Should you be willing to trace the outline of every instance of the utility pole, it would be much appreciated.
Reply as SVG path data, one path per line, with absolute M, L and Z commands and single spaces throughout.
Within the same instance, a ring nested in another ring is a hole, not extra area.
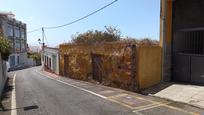
M 42 59 L 41 57 L 42 61 L 41 61 L 44 66 L 44 49 L 45 45 L 44 40 L 44 27 L 42 27 Z
M 43 50 L 45 45 L 44 40 L 44 27 L 42 27 L 42 42 Z

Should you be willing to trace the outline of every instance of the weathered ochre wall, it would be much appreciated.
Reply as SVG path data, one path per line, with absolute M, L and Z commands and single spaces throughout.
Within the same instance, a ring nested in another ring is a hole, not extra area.
M 142 47 L 137 47 L 137 59 L 136 64 L 137 62 L 137 68 L 136 70 L 137 76 L 139 83 L 139 87 L 140 89 L 147 88 L 154 85 L 159 83 L 161 81 L 162 69 L 162 54 L 161 56 L 162 51 L 161 47 L 157 46 L 152 46 L 148 47 L 146 46 L 144 47 L 140 46 Z
M 92 45 L 80 44 L 68 44 L 60 45 L 60 74 L 64 76 L 64 55 L 68 55 L 69 59 L 68 60 L 68 69 L 65 71 L 68 71 L 68 77 L 75 78 L 73 79 L 87 80 L 91 80 L 93 77 L 93 71 L 92 62 L 92 57 L 90 57 L 94 54 L 99 55 L 101 59 L 100 70 L 102 74 L 102 84 L 126 89 L 130 89 L 131 85 L 131 76 L 132 78 L 131 73 L 132 50 L 130 46 L 134 44 L 115 42 L 111 42 L 113 43 L 104 43 Z M 137 70 L 138 74 L 137 75 L 139 79 L 139 85 L 141 85 L 140 88 L 145 88 L 159 82 L 161 78 L 161 48 L 159 47 L 147 47 L 143 46 L 145 47 L 137 47 L 137 59 Z
M 64 55 L 68 55 L 69 59 L 68 70 L 66 70 L 69 74 L 68 76 L 72 78 L 85 80 L 89 80 L 92 79 L 92 74 L 93 70 L 92 65 L 92 61 L 91 54 L 93 54 L 100 55 L 102 61 L 100 66 L 100 70 L 102 74 L 102 83 L 106 85 L 109 85 L 115 87 L 127 88 L 130 86 L 131 80 L 130 82 L 131 74 L 131 49 L 127 47 L 130 44 L 126 43 L 122 43 L 115 42 L 111 43 L 106 43 L 95 45 L 78 44 L 76 45 L 71 44 L 63 45 L 60 46 L 60 74 L 64 76 Z

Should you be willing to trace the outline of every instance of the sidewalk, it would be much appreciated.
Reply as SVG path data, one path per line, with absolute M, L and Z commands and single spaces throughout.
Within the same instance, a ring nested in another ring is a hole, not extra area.
M 173 111 L 177 113 L 178 114 L 185 114 L 183 115 L 190 114 L 195 115 L 200 114 L 204 114 L 201 109 L 196 108 L 182 103 L 179 103 L 172 101 L 160 98 L 154 97 L 155 96 L 144 95 L 120 89 L 109 87 L 92 83 L 88 82 L 71 79 L 70 78 L 60 77 L 57 75 L 48 72 L 42 71 L 38 71 L 40 72 L 46 76 L 56 80 L 59 80 L 65 83 L 70 84 L 70 86 L 74 86 L 74 87 L 83 89 L 96 94 L 100 96 L 99 97 L 103 98 L 106 100 L 111 101 L 118 104 L 128 108 L 132 110 L 133 112 L 138 113 L 144 113 L 147 111 L 154 111 L 161 112 L 161 114 L 166 113 L 170 114 Z
M 162 83 L 156 86 L 151 88 L 144 91 L 142 92 L 156 97 L 157 97 L 170 100 L 174 100 L 173 101 L 185 103 L 191 105 L 204 109 L 204 86 L 187 85 L 183 84 L 169 83 Z

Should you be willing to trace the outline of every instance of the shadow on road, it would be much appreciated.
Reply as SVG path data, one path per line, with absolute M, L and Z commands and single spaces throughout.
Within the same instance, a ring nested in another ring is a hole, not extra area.
M 23 109 L 25 111 L 34 110 L 32 109 L 36 109 L 40 108 L 36 105 L 31 105 L 33 106 L 20 107 L 12 109 L 8 109 L 0 110 L 1 111 L 9 111 L 14 110 Z
M 149 88 L 142 91 L 142 94 L 146 95 L 151 94 L 155 94 L 173 85 L 175 83 L 171 82 L 164 82 L 166 83 L 161 83 Z
M 27 106 L 23 107 L 20 107 L 12 109 L 7 109 L 12 107 L 4 104 L 3 105 L 3 100 L 9 100 L 11 97 L 11 93 L 13 89 L 12 82 L 13 81 L 12 78 L 8 78 L 5 85 L 2 95 L 2 96 L 0 100 L 0 112 L 3 111 L 4 112 L 14 110 L 23 109 L 25 111 L 34 110 L 32 109 L 36 109 L 40 108 L 36 105 Z
M 11 93 L 13 89 L 12 82 L 12 78 L 8 78 L 5 85 L 4 89 L 2 93 L 2 96 L 0 100 L 0 111 L 4 111 L 5 109 L 4 105 L 2 103 L 3 100 L 6 100 L 10 98 L 11 97 Z

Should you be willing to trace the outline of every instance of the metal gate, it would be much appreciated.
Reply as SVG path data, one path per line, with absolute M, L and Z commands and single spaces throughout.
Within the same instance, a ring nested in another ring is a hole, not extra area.
M 64 76 L 67 77 L 68 77 L 68 73 L 69 75 L 68 71 L 69 61 L 69 56 L 68 55 L 64 55 Z
M 191 59 L 191 81 L 192 83 L 196 83 L 204 85 L 204 56 L 200 56 L 198 55 L 196 56 L 192 56 Z
M 93 79 L 99 82 L 102 82 L 102 68 L 101 66 L 102 62 L 102 58 L 101 60 L 102 56 L 103 55 L 94 54 L 90 55 L 92 56 L 92 65 Z
M 204 31 L 200 30 L 188 30 L 186 31 L 179 31 L 174 33 L 173 44 L 173 79 L 176 81 L 193 83 L 200 84 L 204 85 Z
M 176 55 L 175 54 L 174 64 L 173 79 L 174 81 L 185 82 L 190 82 L 191 78 L 190 73 L 191 66 L 190 68 L 191 62 L 190 55 L 185 54 L 181 53 Z

